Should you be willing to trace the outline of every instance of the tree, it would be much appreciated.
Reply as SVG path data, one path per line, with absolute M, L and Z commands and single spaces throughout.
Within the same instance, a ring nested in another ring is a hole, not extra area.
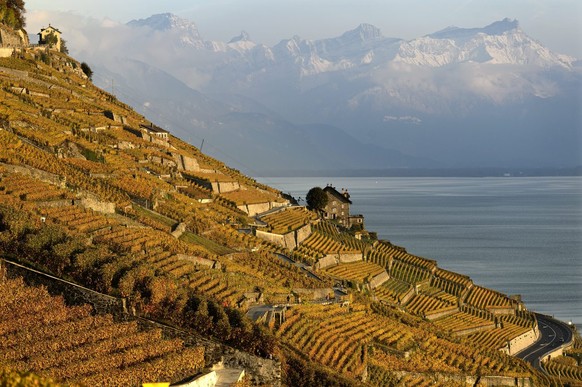
M 69 52 L 66 41 L 63 39 L 61 39 L 61 43 L 60 52 L 65 54 L 69 54 Z
M 58 36 L 55 33 L 51 32 L 44 37 L 44 40 L 45 44 L 52 48 L 58 44 L 59 40 Z
M 327 205 L 328 201 L 328 196 L 322 188 L 318 187 L 313 187 L 315 188 L 310 189 L 306 196 L 306 200 L 307 204 L 311 209 L 318 210 L 322 209 Z
M 25 7 L 24 0 L 0 0 L 0 18 L 2 22 L 16 29 L 22 29 L 25 25 L 25 19 L 24 15 L 25 11 Z
M 92 80 L 92 78 L 93 72 L 87 63 L 83 62 L 81 64 L 81 69 L 85 75 L 90 79 L 88 80 Z

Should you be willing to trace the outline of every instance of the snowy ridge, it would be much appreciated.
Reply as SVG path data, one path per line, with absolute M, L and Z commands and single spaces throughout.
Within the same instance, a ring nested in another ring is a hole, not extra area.
M 438 32 L 402 44 L 394 60 L 400 62 L 422 66 L 438 67 L 456 63 L 470 62 L 497 64 L 533 65 L 543 67 L 550 67 L 555 66 L 569 68 L 573 66 L 575 59 L 567 56 L 554 54 L 549 50 L 523 32 L 515 20 L 504 19 L 483 28 L 463 29 L 455 27 L 450 27 Z
M 575 65 L 577 59 L 553 53 L 523 32 L 516 20 L 504 19 L 481 28 L 465 28 L 451 27 L 407 42 L 400 39 L 384 37 L 378 28 L 370 24 L 362 24 L 338 37 L 318 40 L 306 40 L 296 36 L 281 41 L 272 47 L 255 43 L 245 31 L 228 42 L 203 41 L 194 23 L 171 14 L 161 14 L 127 23 L 131 27 L 150 27 L 154 32 L 170 34 L 172 40 L 186 46 L 211 53 L 226 53 L 228 60 L 224 64 L 224 57 L 217 57 L 220 66 L 242 60 L 247 71 L 251 73 L 264 71 L 265 66 L 289 67 L 293 68 L 292 73 L 306 76 L 390 63 L 402 63 L 419 66 L 438 67 L 467 62 L 494 64 L 532 65 L 546 68 L 555 66 L 570 69 Z

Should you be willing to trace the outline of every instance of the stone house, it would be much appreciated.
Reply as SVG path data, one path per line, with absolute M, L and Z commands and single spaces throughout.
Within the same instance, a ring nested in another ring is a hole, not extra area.
M 328 185 L 323 189 L 328 197 L 328 202 L 323 211 L 322 210 L 324 219 L 333 220 L 337 221 L 341 225 L 347 228 L 357 225 L 362 229 L 364 229 L 364 215 L 350 215 L 350 206 L 352 203 L 350 199 L 350 195 L 347 189 L 342 189 L 341 192 L 337 191 L 335 187 Z
M 49 36 L 54 35 L 56 38 L 56 42 L 52 44 L 51 48 L 57 51 L 61 51 L 61 32 L 57 29 L 53 27 L 49 24 L 48 28 L 44 28 L 38 33 L 39 37 L 39 45 L 48 45 L 52 43 L 49 40 Z
M 350 206 L 352 203 L 350 200 L 350 196 L 347 190 L 342 189 L 341 193 L 336 190 L 334 186 L 329 185 L 324 188 L 324 192 L 327 194 L 328 202 L 323 211 L 323 218 L 330 220 L 335 220 L 342 225 L 349 228 L 349 220 Z

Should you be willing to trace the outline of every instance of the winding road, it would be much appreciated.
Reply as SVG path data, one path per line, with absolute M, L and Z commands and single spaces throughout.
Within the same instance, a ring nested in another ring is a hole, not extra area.
M 540 362 L 541 359 L 551 352 L 565 344 L 569 343 L 573 337 L 572 329 L 565 323 L 549 316 L 538 314 L 536 312 L 536 316 L 540 333 L 539 339 L 529 347 L 516 354 L 516 357 L 520 358 L 532 364 L 538 370 L 543 371 Z

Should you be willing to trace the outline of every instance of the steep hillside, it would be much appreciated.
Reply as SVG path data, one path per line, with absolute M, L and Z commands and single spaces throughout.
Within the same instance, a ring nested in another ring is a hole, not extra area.
M 466 276 L 439 269 L 436 262 L 409 254 L 404 249 L 363 233 L 361 238 L 303 208 L 293 206 L 283 194 L 244 175 L 161 129 L 109 94 L 95 87 L 81 72 L 79 63 L 63 54 L 27 51 L 20 58 L 0 59 L 0 115 L 0 253 L 3 258 L 73 281 L 96 291 L 124 299 L 128 312 L 122 318 L 156 320 L 201 338 L 204 347 L 220 341 L 225 355 L 234 347 L 259 357 L 274 369 L 282 362 L 283 382 L 292 385 L 384 385 L 397 382 L 403 385 L 486 383 L 488 377 L 538 381 L 539 374 L 526 364 L 510 355 L 534 335 L 536 322 L 523 304 L 495 291 L 478 286 Z M 44 365 L 22 356 L 9 364 L 18 370 L 43 371 Z M 261 374 L 260 367 L 248 367 L 251 382 L 277 385 L 281 380 Z M 63 367 L 49 374 L 62 381 L 82 381 L 84 376 Z M 105 357 L 113 369 L 123 368 L 124 360 L 117 356 Z M 0 313 L 0 325 L 15 330 L 15 321 Z M 47 308 L 39 295 L 30 308 Z M 218 359 L 206 356 L 206 367 Z M 170 352 L 181 350 L 172 342 Z M 131 327 L 128 336 L 139 336 Z

